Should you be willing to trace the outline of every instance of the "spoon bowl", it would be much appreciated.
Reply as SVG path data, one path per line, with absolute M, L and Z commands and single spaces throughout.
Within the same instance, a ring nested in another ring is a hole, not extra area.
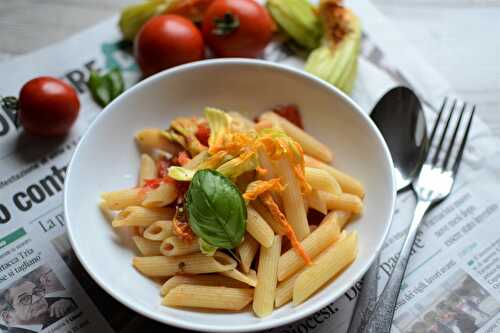
M 409 88 L 403 87 L 396 87 L 387 92 L 379 101 L 374 108 L 371 117 L 382 134 L 389 148 L 393 160 L 397 190 L 399 191 L 407 189 L 420 170 L 427 154 L 428 146 L 428 140 L 425 119 L 421 103 L 416 95 Z

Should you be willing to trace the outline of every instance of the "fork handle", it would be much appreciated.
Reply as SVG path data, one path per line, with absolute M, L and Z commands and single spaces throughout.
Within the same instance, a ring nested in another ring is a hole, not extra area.
M 369 333 L 386 333 L 390 332 L 393 320 L 395 309 L 400 291 L 401 286 L 405 273 L 413 245 L 415 240 L 419 225 L 423 217 L 431 205 L 431 201 L 425 200 L 418 200 L 410 227 L 398 259 L 392 273 L 373 310 L 366 326 L 364 332 Z

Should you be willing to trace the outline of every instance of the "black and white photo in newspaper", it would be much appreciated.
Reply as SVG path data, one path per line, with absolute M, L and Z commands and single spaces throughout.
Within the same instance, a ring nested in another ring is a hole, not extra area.
M 80 313 L 74 321 L 80 331 L 119 332 L 159 329 L 165 327 L 137 315 L 113 299 L 97 286 L 79 263 L 69 245 L 65 232 L 62 210 L 62 187 L 68 162 L 79 138 L 101 109 L 90 98 L 85 82 L 90 70 L 120 67 L 129 86 L 139 79 L 138 70 L 129 51 L 122 43 L 113 18 L 52 47 L 0 64 L 0 72 L 10 79 L 0 81 L 0 92 L 5 95 L 15 95 L 24 82 L 35 76 L 49 74 L 63 78 L 79 92 L 82 109 L 78 122 L 70 135 L 62 140 L 39 141 L 26 136 L 16 125 L 11 114 L 0 109 L 0 250 L 1 329 L 8 331 L 10 325 L 22 325 L 28 321 L 51 328 L 61 325 L 75 314 Z M 497 138 L 491 136 L 485 125 L 476 120 L 457 188 L 447 202 L 430 213 L 418 237 L 399 303 L 393 332 L 418 332 L 425 321 L 425 329 L 432 331 L 446 326 L 456 332 L 465 327 L 477 327 L 477 331 L 494 331 L 500 325 L 498 305 L 500 278 L 496 269 L 498 241 L 492 231 L 498 214 L 494 195 L 500 187 L 498 172 L 492 167 L 499 159 Z M 362 20 L 365 31 L 357 81 L 352 97 L 367 113 L 381 95 L 391 87 L 401 84 L 410 86 L 430 105 L 438 107 L 442 97 L 453 93 L 441 78 L 406 47 L 403 40 L 394 37 L 397 33 L 369 3 L 352 4 Z M 272 330 L 277 333 L 346 331 L 361 283 L 353 281 L 353 286 L 340 299 L 302 321 Z M 413 205 L 411 192 L 399 197 L 393 227 L 385 245 L 379 268 L 381 288 L 390 273 L 400 247 Z M 302 60 L 290 56 L 279 44 L 268 47 L 266 58 L 297 67 L 302 66 Z M 15 298 L 22 289 L 28 297 L 22 302 L 36 306 L 41 316 L 31 319 L 22 315 L 21 300 Z M 58 291 L 67 295 L 51 297 L 44 285 L 48 281 L 64 288 Z M 74 308 L 67 302 L 60 302 L 56 310 L 51 310 L 56 297 L 71 300 Z M 429 123 L 433 122 L 433 109 L 426 107 Z M 70 332 L 70 326 L 61 326 L 57 332 Z M 462 311 L 471 314 L 473 318 L 460 315 Z

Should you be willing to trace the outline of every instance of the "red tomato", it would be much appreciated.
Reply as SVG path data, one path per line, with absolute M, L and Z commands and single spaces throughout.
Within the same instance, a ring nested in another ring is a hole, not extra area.
M 289 121 L 297 126 L 302 129 L 304 129 L 302 118 L 302 117 L 299 110 L 297 106 L 292 104 L 287 104 L 289 105 L 279 105 L 273 108 L 272 111 L 281 116 L 285 118 Z
M 203 16 L 205 12 L 210 5 L 214 0 L 181 0 L 171 9 L 169 9 L 169 14 L 174 14 L 178 15 L 183 16 L 197 23 L 201 22 L 203 20 Z
M 70 129 L 76 120 L 79 112 L 80 103 L 76 92 L 70 85 L 58 79 L 50 77 L 38 77 L 27 82 L 21 89 L 19 100 L 19 119 L 26 131 L 32 134 L 44 136 L 58 136 L 66 134 Z
M 271 40 L 273 31 L 273 23 L 271 18 L 266 9 L 254 0 L 215 0 L 206 11 L 203 23 L 203 35 L 207 43 L 217 56 L 226 57 L 257 57 Z
M 202 123 L 198 125 L 197 131 L 195 135 L 196 135 L 196 137 L 203 145 L 208 146 L 208 142 L 210 134 L 210 129 L 206 124 Z
M 191 21 L 183 17 L 176 15 L 161 15 L 152 18 L 142 27 L 137 36 L 134 46 L 134 51 L 135 57 L 143 73 L 147 76 L 171 67 L 194 61 L 203 59 L 204 55 L 204 48 L 203 39 L 201 33 Z

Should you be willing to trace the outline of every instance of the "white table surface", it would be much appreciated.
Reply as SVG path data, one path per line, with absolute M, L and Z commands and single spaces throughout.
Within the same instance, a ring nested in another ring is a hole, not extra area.
M 393 20 L 414 46 L 416 50 L 448 80 L 453 88 L 467 101 L 477 104 L 480 115 L 496 134 L 500 134 L 500 0 L 373 0 L 374 4 L 389 18 Z M 138 1 L 132 0 L 0 0 L 0 61 L 10 57 L 29 52 L 63 39 L 118 12 L 123 5 Z

